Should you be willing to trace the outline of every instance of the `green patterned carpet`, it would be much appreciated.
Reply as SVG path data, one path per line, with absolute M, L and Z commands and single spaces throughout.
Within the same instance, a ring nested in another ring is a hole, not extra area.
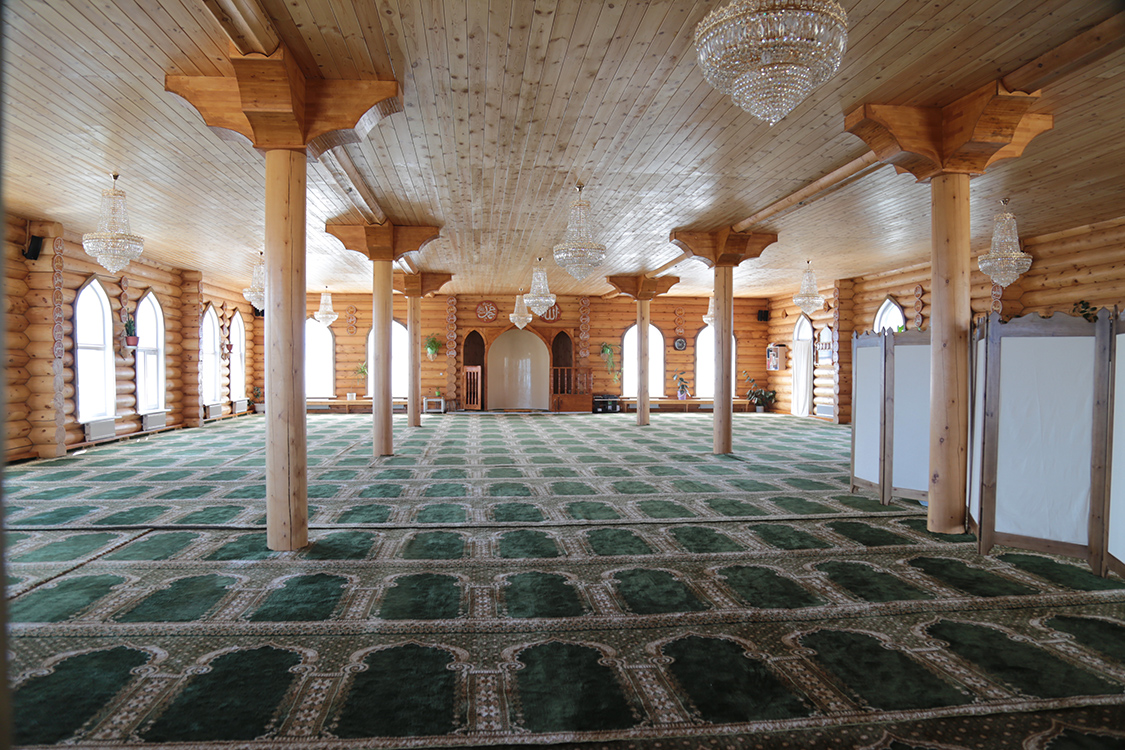
M 486 415 L 428 415 L 420 429 L 395 421 L 397 456 L 372 461 L 370 415 L 309 416 L 310 547 L 297 553 L 271 553 L 264 545 L 264 418 L 248 417 L 8 468 L 4 477 L 16 741 L 22 745 L 344 748 L 423 747 L 583 743 L 614 748 L 1017 748 L 1104 750 L 1125 747 L 1125 582 L 1096 578 L 1074 560 L 1009 550 L 981 559 L 971 537 L 928 534 L 922 508 L 911 501 L 882 507 L 868 494 L 848 494 L 849 429 L 780 415 L 735 415 L 735 455 L 712 456 L 710 415 L 657 414 L 645 429 L 627 415 Z

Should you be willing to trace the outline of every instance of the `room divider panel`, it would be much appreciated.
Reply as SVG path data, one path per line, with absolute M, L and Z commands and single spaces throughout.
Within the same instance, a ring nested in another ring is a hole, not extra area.
M 878 333 L 853 334 L 852 343 L 853 383 L 852 410 L 851 490 L 870 488 L 878 490 L 883 486 L 885 426 L 884 417 L 884 337 Z M 887 502 L 880 491 L 882 502 Z

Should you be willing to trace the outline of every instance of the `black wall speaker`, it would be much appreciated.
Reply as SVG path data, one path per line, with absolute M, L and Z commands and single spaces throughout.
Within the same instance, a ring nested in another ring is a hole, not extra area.
M 757 310 L 757 318 L 759 322 L 769 322 L 769 310 Z
M 24 257 L 29 260 L 37 260 L 39 257 L 42 249 L 43 237 L 35 236 L 31 236 L 28 246 L 24 249 L 23 254 Z
M 265 318 L 264 310 L 260 310 L 253 306 L 254 317 L 259 318 Z

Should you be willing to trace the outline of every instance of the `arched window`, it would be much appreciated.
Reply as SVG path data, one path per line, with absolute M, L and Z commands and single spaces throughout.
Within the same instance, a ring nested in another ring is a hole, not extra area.
M 79 290 L 74 303 L 74 333 L 76 349 L 77 418 L 80 423 L 115 417 L 115 374 L 110 303 L 100 283 L 96 279 L 92 279 Z
M 306 398 L 335 398 L 335 340 L 331 329 L 314 319 L 310 318 L 305 321 L 305 382 Z
M 392 398 L 407 398 L 409 389 L 409 335 L 406 326 L 399 322 L 392 320 L 391 350 L 391 380 Z M 367 350 L 368 376 L 366 386 L 368 395 L 372 394 L 372 389 L 375 357 L 372 328 L 367 337 Z
M 904 313 L 902 307 L 892 298 L 888 297 L 880 307 L 875 317 L 874 325 L 874 329 L 877 333 L 883 330 L 891 330 L 892 332 L 904 327 L 906 322 Z
M 245 327 L 241 313 L 236 309 L 231 316 L 229 339 L 231 345 L 230 362 L 230 397 L 232 401 L 246 398 L 246 334 Z
M 654 398 L 664 397 L 665 389 L 665 366 L 664 337 L 657 327 L 649 324 L 649 397 Z M 638 345 L 636 325 L 632 325 L 624 334 L 622 349 L 622 396 L 635 398 L 638 394 Z
M 792 396 L 791 413 L 797 416 L 809 416 L 812 410 L 813 388 L 813 349 L 814 333 L 812 324 L 807 316 L 801 315 L 794 327 L 791 357 L 792 355 Z
M 707 325 L 697 334 L 695 349 L 695 381 L 694 396 L 698 398 L 713 398 L 715 382 L 715 326 Z M 740 390 L 745 391 L 738 376 L 736 340 L 732 334 L 732 393 L 735 398 L 740 397 Z
M 162 309 L 155 295 L 150 292 L 140 299 L 136 308 L 136 332 L 139 340 L 135 355 L 137 410 L 141 415 L 162 411 L 165 407 L 166 378 L 165 373 L 165 329 Z
M 205 405 L 219 404 L 221 393 L 221 378 L 220 329 L 218 317 L 213 306 L 208 306 L 201 322 L 200 339 L 200 372 L 202 384 L 202 398 Z

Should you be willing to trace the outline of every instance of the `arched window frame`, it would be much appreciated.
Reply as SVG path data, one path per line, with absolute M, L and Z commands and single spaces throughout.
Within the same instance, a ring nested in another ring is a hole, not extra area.
M 900 304 L 888 295 L 875 315 L 873 330 L 878 333 L 884 330 L 897 331 L 900 327 L 904 328 L 906 324 L 906 318 L 905 313 Z
M 649 323 L 649 398 L 662 398 L 665 394 L 665 342 L 663 334 L 656 326 Z M 637 397 L 639 389 L 637 366 L 638 355 L 637 348 L 639 344 L 637 338 L 636 323 L 625 330 L 622 339 L 622 380 L 622 396 L 628 398 Z
M 802 314 L 798 319 L 794 325 L 793 336 L 794 341 L 802 340 L 815 341 L 815 332 L 810 318 L 806 315 Z
M 97 420 L 114 418 L 116 409 L 115 358 L 113 342 L 112 308 L 102 285 L 95 277 L 91 277 L 79 289 L 75 299 L 73 328 L 75 345 L 76 410 L 78 422 L 83 424 Z
M 698 398 L 714 398 L 715 327 L 709 324 L 700 329 L 695 338 L 695 375 L 693 395 Z M 732 355 L 731 359 L 732 375 L 732 391 L 733 397 L 738 398 L 742 384 L 738 376 L 737 355 L 737 339 L 732 333 Z
M 392 398 L 407 398 L 409 386 L 410 368 L 410 354 L 409 335 L 407 327 L 397 320 L 392 319 L 392 350 L 391 354 L 392 370 L 391 378 Z M 373 344 L 373 327 L 368 333 L 366 340 L 366 360 L 368 364 L 368 373 L 366 385 L 367 395 L 371 396 L 373 385 L 374 359 Z
M 155 294 L 150 290 L 138 300 L 135 310 L 136 328 L 138 343 L 135 353 L 137 412 L 142 415 L 164 411 L 166 403 L 166 369 L 165 326 L 163 310 Z
M 208 304 L 201 319 L 200 326 L 200 361 L 201 397 L 204 405 L 213 405 L 221 402 L 221 329 L 217 312 L 212 304 Z
M 239 309 L 234 309 L 231 315 L 229 330 L 229 342 L 231 346 L 229 365 L 230 391 L 230 397 L 231 401 L 246 399 L 246 332 L 245 323 Z
M 336 394 L 335 359 L 335 335 L 331 328 L 310 317 L 305 320 L 305 387 L 307 399 L 328 398 L 335 398 Z

